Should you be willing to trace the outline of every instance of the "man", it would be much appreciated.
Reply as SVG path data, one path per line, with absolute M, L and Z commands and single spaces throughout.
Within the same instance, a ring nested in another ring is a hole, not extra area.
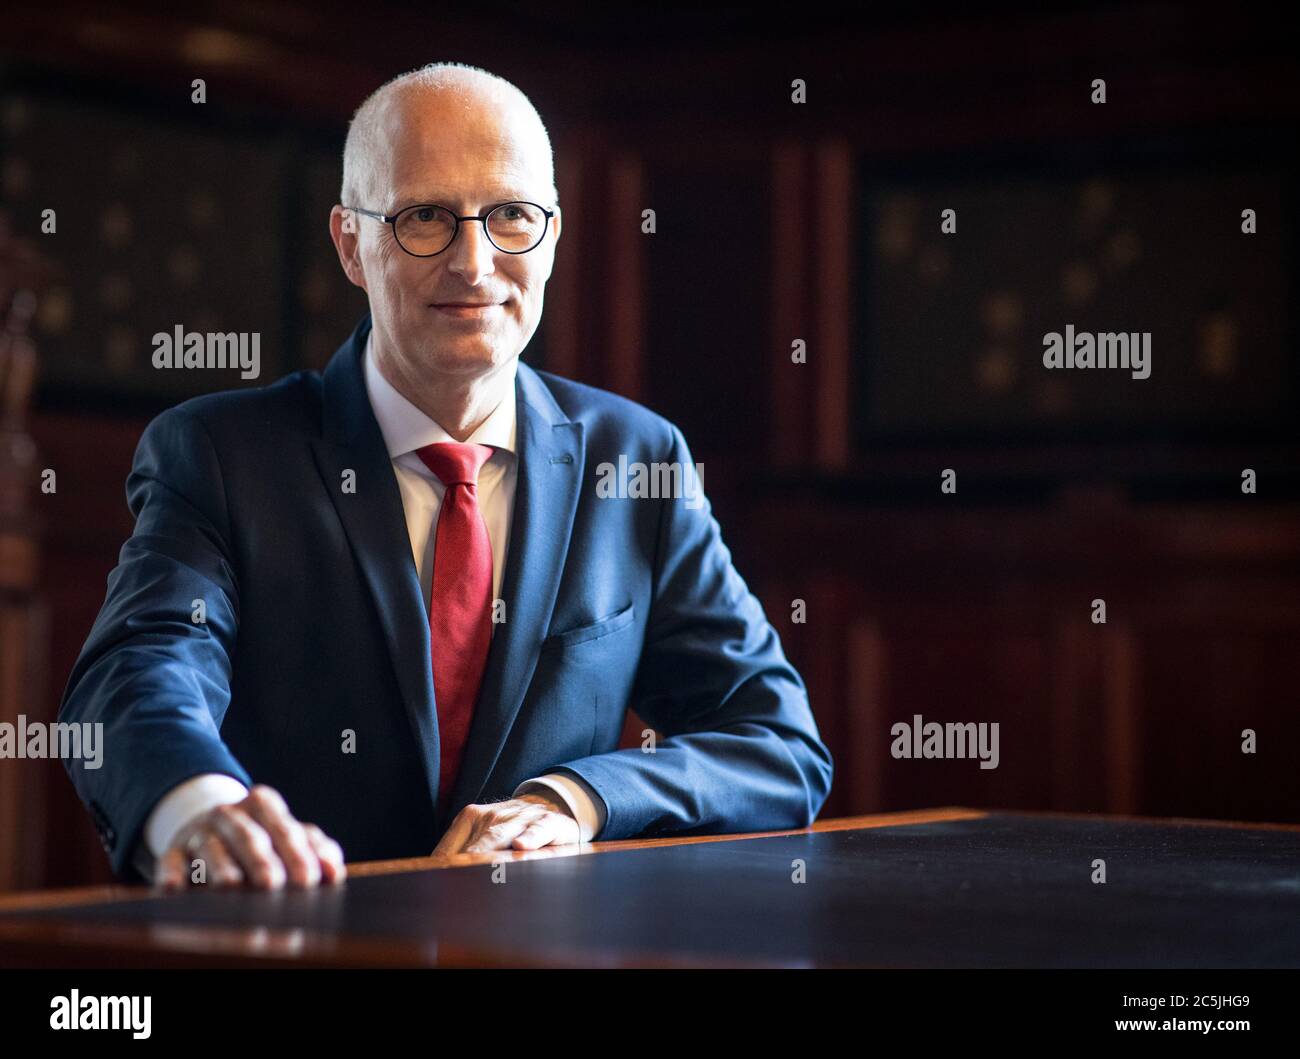
M 312 885 L 344 878 L 344 861 L 527 848 L 627 837 L 806 827 L 825 801 L 833 771 L 801 682 L 719 536 L 684 439 L 672 423 L 625 399 L 521 365 L 518 358 L 537 327 L 562 225 L 548 135 L 530 101 L 513 85 L 476 68 L 440 63 L 389 81 L 356 111 L 345 146 L 342 197 L 329 222 L 345 274 L 368 294 L 370 312 L 321 373 L 299 372 L 263 389 L 202 396 L 159 415 L 141 437 L 126 492 L 136 523 L 64 696 L 60 720 L 104 722 L 104 766 L 68 769 L 119 875 L 135 870 L 161 884 Z M 612 467 L 671 468 L 675 495 L 608 488 Z M 665 737 L 617 750 L 628 706 Z

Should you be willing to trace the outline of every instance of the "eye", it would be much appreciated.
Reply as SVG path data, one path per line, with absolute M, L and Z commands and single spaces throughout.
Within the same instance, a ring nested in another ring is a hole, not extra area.
M 416 219 L 422 222 L 429 222 L 433 220 L 436 215 L 436 210 L 432 207 L 423 207 L 416 211 Z

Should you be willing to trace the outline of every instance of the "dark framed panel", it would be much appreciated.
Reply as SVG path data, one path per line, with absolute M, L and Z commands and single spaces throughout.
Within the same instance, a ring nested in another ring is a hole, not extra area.
M 1059 442 L 1296 442 L 1300 387 L 1296 358 L 1297 229 L 1295 132 L 1278 126 L 1170 140 L 1045 147 L 905 160 L 858 159 L 854 318 L 855 434 L 859 451 L 937 442 L 975 446 Z M 1151 375 L 1143 380 L 1120 368 L 1047 369 L 1042 363 L 1045 333 L 1076 331 L 1151 333 Z M 1241 233 L 1241 210 L 1250 207 L 1258 214 L 1258 234 Z M 957 235 L 940 234 L 940 211 L 956 209 Z
M 366 310 L 365 295 L 343 277 L 328 235 L 328 211 L 337 199 L 341 167 L 341 131 L 277 121 L 259 112 L 189 102 L 189 84 L 177 84 L 174 101 L 160 106 L 157 97 L 41 74 L 8 78 L 0 88 L 0 179 L 6 210 L 19 234 L 32 237 L 54 266 L 49 288 L 43 295 L 34 328 L 42 361 L 36 404 L 45 408 L 74 407 L 126 414 L 147 414 L 196 394 L 263 385 L 300 368 L 321 367 Z M 155 334 L 175 334 L 178 325 L 185 334 L 232 334 L 258 338 L 259 375 L 245 380 L 238 368 L 161 369 L 154 367 Z M 43 209 L 56 210 L 57 232 L 40 232 Z

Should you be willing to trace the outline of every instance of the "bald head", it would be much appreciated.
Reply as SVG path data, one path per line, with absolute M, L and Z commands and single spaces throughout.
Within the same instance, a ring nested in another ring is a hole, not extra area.
M 350 124 L 344 150 L 341 201 L 344 205 L 386 210 L 393 204 L 384 200 L 393 185 L 392 160 L 399 139 L 422 138 L 435 152 L 440 131 L 461 138 L 475 134 L 484 140 L 503 139 L 511 141 L 539 173 L 552 202 L 558 202 L 551 143 L 543 121 L 528 97 L 510 82 L 479 68 L 457 63 L 434 63 L 395 77 L 373 92 L 358 108 Z

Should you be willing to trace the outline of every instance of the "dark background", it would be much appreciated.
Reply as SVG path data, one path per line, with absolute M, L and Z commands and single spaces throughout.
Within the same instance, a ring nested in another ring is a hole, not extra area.
M 340 272 L 327 232 L 347 118 L 388 77 L 434 60 L 474 63 L 515 82 L 533 99 L 552 135 L 565 228 L 529 363 L 631 396 L 678 422 L 695 452 L 727 542 L 805 679 L 837 772 L 824 817 L 944 804 L 1275 821 L 1299 821 L 1300 476 L 1297 472 L 1297 75 L 1294 36 L 1248 8 L 1152 4 L 842 13 L 797 8 L 779 20 L 742 9 L 643 12 L 505 3 L 478 14 L 380 1 L 368 4 L 39 4 L 6 11 L 0 50 L 0 194 L 16 231 L 30 236 L 52 267 L 34 324 L 42 372 L 27 427 L 60 485 L 5 531 L 39 541 L 30 576 L 4 582 L 3 719 L 51 718 L 131 524 L 123 489 L 136 441 L 151 415 L 202 389 L 266 384 L 291 370 L 323 367 L 365 306 Z M 108 878 L 104 856 L 59 762 L 0 762 L 0 886 L 58 885 Z M 261 331 L 263 376 L 152 370 L 150 335 L 180 323 L 190 330 Z M 1043 369 L 1042 335 L 1070 323 L 1079 330 L 1152 332 L 1152 375 Z M 1000 722 L 1001 766 L 891 758 L 889 725 L 917 714 L 927 721 Z M 57 235 L 38 233 L 43 208 L 58 210 Z M 958 210 L 957 234 L 939 233 L 943 208 Z M 1258 234 L 1241 234 L 1241 209 L 1257 210 Z M 1258 472 L 1258 494 L 1240 492 L 1242 469 Z M 1092 79 L 1105 78 L 1108 102 L 1090 103 Z M 1242 729 L 1258 732 L 1258 753 L 1241 753 Z M 956 495 L 939 492 L 944 468 L 957 471 Z M 790 102 L 792 79 L 807 81 L 807 103 Z M 1107 624 L 1090 621 L 1094 598 L 1107 601 Z M 640 232 L 644 208 L 656 210 L 657 233 Z M 191 103 L 191 80 L 202 77 L 208 102 Z M 807 342 L 807 364 L 791 363 L 793 340 Z

